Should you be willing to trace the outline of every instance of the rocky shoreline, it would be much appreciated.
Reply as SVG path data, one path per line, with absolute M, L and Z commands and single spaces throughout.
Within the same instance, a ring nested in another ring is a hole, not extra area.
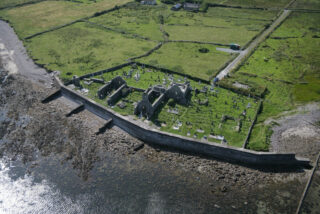
M 214 194 L 221 194 L 227 198 L 232 197 L 237 192 L 242 193 L 243 197 L 253 192 L 261 191 L 265 194 L 265 188 L 289 185 L 288 180 L 292 180 L 300 186 L 301 192 L 308 173 L 297 173 L 297 168 L 290 171 L 279 169 L 257 169 L 207 158 L 151 146 L 145 144 L 143 148 L 138 151 L 134 149 L 141 142 L 115 127 L 100 135 L 95 134 L 98 128 L 104 123 L 89 112 L 85 111 L 67 118 L 65 114 L 72 108 L 72 104 L 61 98 L 46 104 L 40 103 L 41 99 L 50 93 L 54 88 L 49 90 L 41 85 L 31 82 L 18 74 L 6 76 L 7 72 L 1 72 L 0 99 L 1 118 L 0 129 L 0 157 L 4 156 L 14 160 L 18 158 L 32 166 L 37 166 L 37 154 L 39 153 L 44 157 L 54 155 L 61 157 L 62 161 L 69 161 L 81 177 L 85 180 L 90 177 L 90 171 L 97 161 L 103 162 L 105 152 L 118 157 L 135 158 L 141 158 L 151 162 L 159 162 L 172 169 L 177 169 L 185 171 L 191 174 L 207 177 L 211 182 L 207 184 Z M 299 194 L 296 194 L 295 200 L 299 200 Z M 30 167 L 31 172 L 34 167 Z

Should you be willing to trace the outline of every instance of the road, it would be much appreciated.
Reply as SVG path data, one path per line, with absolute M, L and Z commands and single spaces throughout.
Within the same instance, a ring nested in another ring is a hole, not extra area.
M 254 40 L 253 40 L 251 44 L 234 59 L 230 64 L 217 75 L 217 78 L 220 80 L 224 78 L 228 73 L 234 69 L 249 55 L 255 50 L 262 41 L 264 41 L 267 36 L 277 27 L 290 15 L 291 11 L 292 10 L 284 10 L 282 14 L 273 22 L 271 26 L 267 29 L 259 36 Z

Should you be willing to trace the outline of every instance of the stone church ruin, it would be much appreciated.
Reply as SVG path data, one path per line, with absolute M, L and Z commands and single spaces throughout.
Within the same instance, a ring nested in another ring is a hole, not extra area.
M 111 93 L 107 101 L 108 105 L 114 105 L 117 101 L 119 99 L 122 97 L 126 96 L 129 92 L 130 94 L 130 89 L 127 85 L 126 81 L 123 80 L 122 77 L 118 76 L 108 82 L 99 89 L 97 93 L 99 99 L 103 99 Z
M 137 103 L 134 110 L 134 114 L 144 116 L 149 119 L 151 118 L 160 105 L 162 103 L 170 99 L 172 99 L 177 103 L 181 105 L 188 105 L 190 100 L 190 96 L 192 89 L 189 82 L 181 83 L 176 83 L 172 82 L 168 88 L 162 85 L 157 85 L 150 87 L 146 90 L 144 92 L 142 96 L 142 100 Z M 126 96 L 134 90 L 139 90 L 144 91 L 141 89 L 129 87 L 124 79 L 120 76 L 117 76 L 110 81 L 109 81 L 98 90 L 97 95 L 100 99 L 104 99 L 108 97 L 107 101 L 108 105 L 112 106 L 116 104 L 119 99 Z
M 190 84 L 187 82 L 183 84 L 175 83 L 174 83 L 167 89 L 161 85 L 154 86 L 147 89 L 144 93 L 142 99 L 137 105 L 134 113 L 137 115 L 141 114 L 142 115 L 148 118 L 151 118 L 161 103 L 165 101 L 165 100 L 172 99 L 177 103 L 183 105 L 187 105 L 189 102 L 189 97 L 191 90 Z

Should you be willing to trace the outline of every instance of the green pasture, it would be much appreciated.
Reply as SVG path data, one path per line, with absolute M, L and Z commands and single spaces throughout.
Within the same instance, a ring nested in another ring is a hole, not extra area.
M 0 3 L 0 8 L 9 7 L 25 3 L 33 2 L 36 0 L 1 0 Z
M 44 1 L 39 3 L 33 4 L 28 5 L 7 10 L 0 11 L 0 17 L 10 21 L 20 38 L 24 38 L 33 34 L 47 30 L 51 28 L 71 22 L 78 19 L 93 15 L 94 13 L 112 8 L 116 6 L 116 5 L 120 5 L 128 2 L 130 0 L 105 0 L 90 4 L 85 4 L 77 3 L 69 1 Z
M 168 8 L 161 6 L 151 6 L 153 7 L 132 3 L 126 7 L 110 13 L 90 19 L 89 21 L 109 27 L 119 31 L 124 31 L 128 33 L 135 34 L 154 40 L 158 41 L 163 40 L 163 36 L 160 30 L 160 15 L 166 12 Z
M 164 29 L 168 34 L 169 40 L 188 40 L 210 42 L 228 44 L 234 42 L 244 45 L 262 30 L 266 25 L 270 23 L 277 13 L 276 11 L 242 10 L 243 9 L 221 8 L 209 8 L 206 13 L 194 13 L 181 10 L 176 12 L 171 11 L 169 7 L 165 5 L 153 6 L 142 6 L 138 4 L 132 3 L 125 8 L 97 17 L 90 19 L 90 21 L 122 31 L 133 34 L 137 34 L 153 40 L 163 40 L 163 36 L 160 30 L 160 25 L 164 24 Z
M 169 40 L 187 40 L 209 42 L 220 43 L 224 44 L 237 43 L 243 46 L 261 31 L 266 26 L 270 24 L 272 20 L 276 15 L 278 11 L 263 11 L 249 10 L 225 8 L 209 8 L 207 13 L 193 13 L 182 11 L 175 12 L 164 18 L 165 30 L 169 36 Z
M 146 57 L 136 60 L 142 63 L 149 64 L 159 67 L 166 68 L 182 74 L 187 74 L 201 79 L 208 80 L 215 76 L 219 71 L 223 65 L 236 55 L 215 50 L 217 46 L 211 45 L 207 45 L 188 43 L 166 43 L 159 49 L 152 54 Z M 199 50 L 204 47 L 210 51 L 207 53 L 201 53 Z
M 207 93 L 201 93 L 197 95 L 193 92 L 191 99 L 190 105 L 184 106 L 174 103 L 170 100 L 162 104 L 162 105 L 151 120 L 154 125 L 158 126 L 160 130 L 185 136 L 200 139 L 206 136 L 208 141 L 217 142 L 221 141 L 208 137 L 211 135 L 220 135 L 225 137 L 229 145 L 241 147 L 246 137 L 253 120 L 257 107 L 257 101 L 251 98 L 237 94 L 221 88 L 214 88 L 214 90 L 210 90 L 211 86 L 191 80 L 189 80 L 193 89 L 197 88 L 201 89 L 206 85 L 209 89 Z M 168 75 L 159 71 L 138 66 L 134 67 L 128 66 L 122 69 L 96 76 L 95 78 L 102 78 L 106 81 L 110 80 L 116 76 L 122 76 L 129 86 L 145 89 L 152 85 L 163 84 L 163 79 L 167 79 L 167 83 L 169 83 Z M 126 97 L 122 98 L 111 108 L 122 115 L 133 115 L 134 111 L 134 104 L 142 99 L 142 92 L 135 91 Z M 107 98 L 100 100 L 97 96 L 97 90 L 104 85 L 97 83 L 86 84 L 86 80 L 82 80 L 81 84 L 84 88 L 89 90 L 87 96 L 99 103 L 103 105 L 107 105 Z M 175 83 L 184 81 L 184 77 L 179 75 L 173 75 Z M 223 122 L 221 120 L 224 115 L 235 118 L 230 120 Z M 132 69 L 134 74 L 131 78 L 127 78 L 124 72 L 128 73 Z M 137 82 L 134 78 L 134 76 L 138 71 L 142 77 Z M 241 120 L 241 128 L 239 132 L 235 129 L 238 124 L 238 120 Z M 126 103 L 126 107 L 122 109 L 117 105 L 122 102 Z M 208 98 L 208 106 L 199 104 Z M 169 112 L 173 109 L 177 111 L 177 115 Z M 240 116 L 246 109 L 246 116 Z M 178 127 L 178 123 L 181 123 L 178 130 L 173 127 Z M 168 87 L 169 84 L 164 84 Z
M 285 111 L 292 110 L 298 105 L 314 101 L 320 101 L 320 74 L 319 70 L 320 66 L 320 54 L 316 47 L 320 47 L 319 33 L 320 25 L 319 18 L 319 14 L 294 13 L 264 42 L 263 42 L 255 52 L 244 64 L 238 71 L 232 74 L 230 80 L 239 82 L 250 86 L 250 81 L 258 85 L 266 87 L 268 91 L 264 99 L 263 108 L 262 112 L 258 118 L 258 123 L 255 127 L 248 148 L 268 150 L 268 137 L 270 134 L 270 128 L 264 126 L 262 122 L 271 117 L 275 117 Z
M 320 1 L 318 0 L 297 0 L 292 4 L 291 8 L 298 9 L 302 9 L 319 10 L 320 8 Z
M 79 76 L 112 67 L 121 64 L 126 63 L 128 58 L 140 55 L 153 48 L 158 43 L 138 39 L 128 38 L 123 35 L 98 28 L 89 24 L 83 23 L 77 23 L 70 26 L 48 33 L 36 37 L 26 42 L 27 47 L 30 54 L 36 61 L 37 63 L 44 64 L 47 69 L 61 71 L 60 78 L 66 80 L 71 79 L 74 74 Z

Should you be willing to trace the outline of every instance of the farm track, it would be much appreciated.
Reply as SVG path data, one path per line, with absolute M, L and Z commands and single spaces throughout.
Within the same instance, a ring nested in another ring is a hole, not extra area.
M 237 68 L 247 57 L 251 55 L 261 42 L 262 42 L 279 26 L 280 26 L 283 21 L 291 14 L 291 10 L 284 10 L 282 14 L 273 22 L 271 26 L 267 29 L 259 36 L 252 42 L 250 44 L 245 50 L 240 53 L 238 57 L 236 57 L 234 61 L 233 61 L 224 69 L 216 76 L 220 80 L 227 76 L 229 72 L 230 72 Z

